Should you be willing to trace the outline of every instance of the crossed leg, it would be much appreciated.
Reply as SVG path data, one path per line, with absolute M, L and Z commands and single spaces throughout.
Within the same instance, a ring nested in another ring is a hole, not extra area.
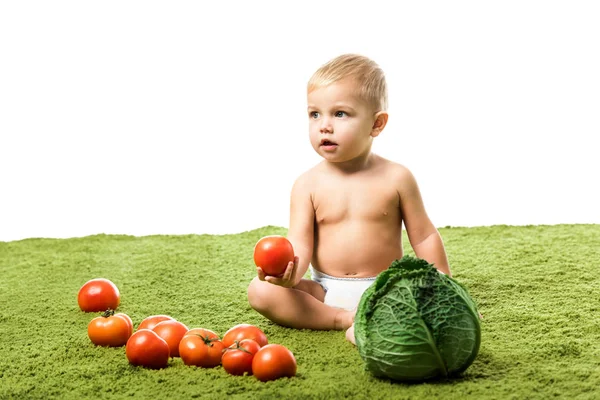
M 352 327 L 356 310 L 349 311 L 324 304 L 325 292 L 319 283 L 309 280 L 303 279 L 293 288 L 286 288 L 262 281 L 255 277 L 248 287 L 248 300 L 253 309 L 272 321 L 283 326 L 300 329 L 329 330 L 344 330 Z M 348 339 L 354 344 L 354 336 L 352 331 L 352 340 Z M 347 339 L 349 333 L 345 332 Z

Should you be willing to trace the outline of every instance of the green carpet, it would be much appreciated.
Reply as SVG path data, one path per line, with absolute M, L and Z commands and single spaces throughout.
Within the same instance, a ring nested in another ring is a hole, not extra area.
M 598 313 L 600 296 L 600 225 L 557 225 L 553 226 L 441 228 L 455 279 L 466 286 L 484 316 L 480 354 L 459 379 L 418 384 L 403 384 L 375 378 L 366 372 L 356 349 L 344 339 L 344 331 L 291 330 L 273 324 L 249 308 L 245 289 L 255 273 L 252 258 L 253 246 L 262 235 L 287 233 L 284 228 L 268 227 L 235 235 L 133 236 L 103 235 L 69 239 L 32 239 L 0 243 L 0 398 L 46 399 L 51 398 L 228 398 L 327 399 L 342 398 L 389 399 L 434 398 L 455 399 L 600 398 L 600 318 Z M 220 367 L 211 370 L 185 366 L 179 358 L 171 360 L 167 369 L 153 371 L 128 365 L 124 348 L 99 348 L 89 341 L 86 330 L 88 322 L 97 314 L 79 311 L 76 295 L 83 282 L 100 276 L 110 279 L 121 289 L 120 311 L 130 315 L 135 325 L 151 314 L 169 314 L 191 328 L 204 327 L 222 334 L 234 324 L 249 323 L 262 327 L 271 342 L 285 345 L 297 356 L 298 374 L 293 378 L 262 383 L 252 377 L 231 377 Z M 406 240 L 406 254 L 412 254 Z

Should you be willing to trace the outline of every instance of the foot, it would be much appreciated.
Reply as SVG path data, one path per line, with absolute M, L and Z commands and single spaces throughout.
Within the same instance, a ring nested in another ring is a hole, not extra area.
M 356 309 L 352 310 L 348 310 L 340 309 L 336 315 L 335 320 L 335 325 L 336 329 L 341 330 L 347 329 L 353 325 L 355 313 L 356 313 Z
M 353 324 L 346 330 L 346 334 L 345 335 L 347 340 L 351 342 L 354 345 L 356 345 L 355 341 L 354 330 L 354 324 Z

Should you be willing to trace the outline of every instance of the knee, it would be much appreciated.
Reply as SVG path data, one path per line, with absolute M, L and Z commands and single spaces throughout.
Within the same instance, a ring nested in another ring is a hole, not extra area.
M 251 282 L 248 287 L 247 294 L 249 303 L 252 308 L 257 311 L 260 312 L 268 308 L 269 300 L 269 287 L 271 284 L 260 280 L 256 276 Z

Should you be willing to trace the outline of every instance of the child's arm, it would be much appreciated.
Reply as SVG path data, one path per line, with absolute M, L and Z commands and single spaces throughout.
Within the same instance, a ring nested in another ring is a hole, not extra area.
M 399 183 L 400 206 L 402 215 L 409 239 L 416 256 L 426 260 L 446 275 L 451 276 L 451 273 L 447 257 L 441 236 L 427 215 L 417 183 L 411 172 L 407 169 L 403 169 Z
M 289 264 L 282 278 L 267 276 L 263 279 L 277 285 L 288 287 L 293 287 L 298 284 L 308 269 L 312 257 L 314 242 L 314 226 L 315 214 L 310 191 L 309 186 L 310 181 L 306 175 L 302 175 L 296 181 L 292 189 L 290 203 L 290 223 L 287 238 L 292 244 L 295 255 L 295 262 Z M 262 277 L 259 270 L 259 278 Z

